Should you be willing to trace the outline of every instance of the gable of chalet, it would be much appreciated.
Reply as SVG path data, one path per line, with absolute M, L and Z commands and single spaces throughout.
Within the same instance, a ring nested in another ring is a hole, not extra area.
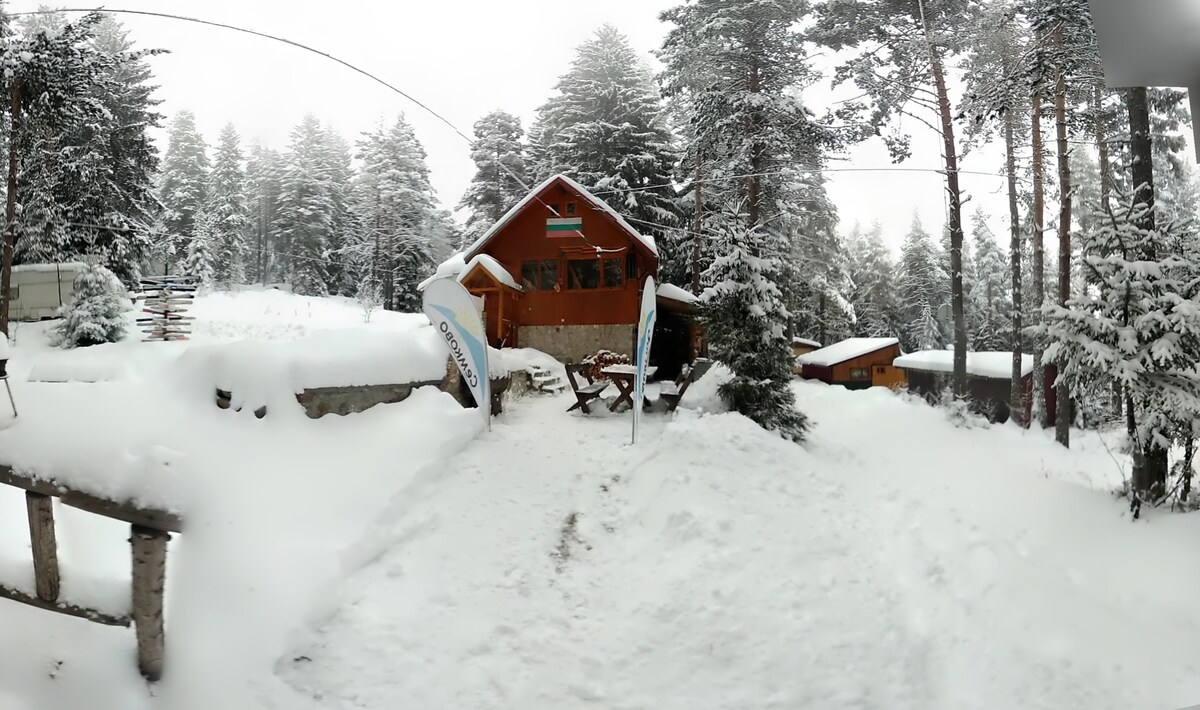
M 465 259 L 469 261 L 484 253 L 488 244 L 503 233 L 506 227 L 524 212 L 530 209 L 541 209 L 548 215 L 552 214 L 549 208 L 542 202 L 542 198 L 556 186 L 575 196 L 581 204 L 601 215 L 615 225 L 620 232 L 624 233 L 635 247 L 657 262 L 658 250 L 653 237 L 643 234 L 636 229 L 621 215 L 609 205 L 593 195 L 579 183 L 564 175 L 559 174 L 549 178 L 534 188 L 518 203 L 507 212 L 485 233 L 464 252 Z

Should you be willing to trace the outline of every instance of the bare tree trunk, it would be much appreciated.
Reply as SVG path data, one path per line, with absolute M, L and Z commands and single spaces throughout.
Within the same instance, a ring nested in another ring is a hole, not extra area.
M 760 187 L 762 167 L 762 147 L 757 138 L 757 126 L 751 124 L 748 128 L 753 143 L 751 149 L 751 168 L 747 186 L 748 216 L 748 226 L 752 230 L 758 227 L 761 219 L 760 206 Z M 749 80 L 749 92 L 757 95 L 761 90 L 760 69 L 756 63 L 752 65 Z
M 1064 308 L 1070 297 L 1071 277 L 1071 248 L 1072 188 L 1066 110 L 1067 81 L 1064 74 L 1060 72 L 1056 79 L 1055 105 L 1060 197 L 1058 279 L 1058 305 Z M 1065 447 L 1070 447 L 1070 430 L 1073 409 L 1069 389 L 1060 375 L 1056 388 L 1056 414 L 1055 419 L 1056 441 Z M 1062 48 L 1062 26 L 1055 31 L 1055 43 Z
M 947 90 L 941 54 L 933 43 L 928 23 L 922 13 L 922 21 L 925 36 L 930 45 L 931 62 L 930 67 L 937 94 L 941 126 L 949 203 L 949 220 L 951 251 L 951 289 L 954 330 L 953 388 L 956 397 L 964 397 L 967 390 L 966 364 L 967 348 L 967 335 L 965 322 L 962 265 L 962 254 L 963 238 L 961 197 L 953 123 L 952 109 Z
M 701 294 L 701 232 L 703 220 L 703 201 L 701 177 L 702 173 L 702 156 L 699 149 L 697 149 L 695 170 L 694 193 L 693 240 L 691 262 L 691 284 L 693 294 L 697 295 Z
M 1012 112 L 1008 110 L 1005 114 L 1004 134 L 1006 155 L 1006 171 L 1011 235 L 1010 248 L 1010 256 L 1012 287 L 1012 369 L 1010 399 L 1010 418 L 1019 425 L 1028 426 L 1026 419 L 1022 384 L 1023 376 L 1022 330 L 1022 284 L 1021 280 L 1022 264 L 1020 225 L 1016 168 L 1014 126 L 1014 117 Z
M 1138 227 L 1150 231 L 1155 229 L 1155 194 L 1152 159 L 1151 133 L 1147 88 L 1130 88 L 1127 101 L 1128 106 L 1131 140 L 1132 172 L 1134 187 L 1135 203 L 1144 204 L 1147 209 L 1139 216 Z M 1168 459 L 1166 450 L 1156 447 L 1148 436 L 1139 466 L 1139 457 L 1135 457 L 1133 476 L 1133 486 L 1136 494 L 1142 500 L 1150 499 L 1165 488 Z M 1153 260 L 1158 257 L 1152 247 L 1143 258 Z M 1131 402 L 1127 397 L 1127 406 L 1131 406 Z
M 1035 316 L 1035 322 L 1041 322 L 1040 309 L 1044 305 L 1045 285 L 1044 246 L 1044 177 L 1043 154 L 1044 149 L 1041 130 L 1041 110 L 1042 101 L 1040 93 L 1035 93 L 1032 99 L 1031 135 L 1032 149 L 1033 191 L 1033 264 L 1032 295 L 1033 305 L 1040 314 Z M 1042 358 L 1042 344 L 1038 338 L 1031 343 L 1034 361 L 1033 384 L 1033 420 L 1039 422 L 1043 428 L 1049 425 L 1045 419 L 1047 413 Z
M 7 185 L 6 224 L 2 262 L 0 266 L 0 330 L 6 338 L 9 332 L 11 281 L 16 235 L 16 221 L 18 158 L 18 136 L 21 118 L 21 85 L 17 82 L 11 91 L 9 150 L 9 168 Z

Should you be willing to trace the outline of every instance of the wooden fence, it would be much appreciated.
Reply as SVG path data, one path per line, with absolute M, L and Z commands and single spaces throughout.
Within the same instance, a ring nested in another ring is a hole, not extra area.
M 36 591 L 33 596 L 0 584 L 0 597 L 58 613 L 78 617 L 102 624 L 135 628 L 138 668 L 145 678 L 154 682 L 161 677 L 165 642 L 163 612 L 167 546 L 171 532 L 180 532 L 182 525 L 180 517 L 168 511 L 145 508 L 68 489 L 53 482 L 18 473 L 8 466 L 0 465 L 0 483 L 25 490 Z M 63 505 L 131 524 L 132 579 L 130 616 L 117 616 L 59 601 L 60 579 L 52 498 L 58 498 Z

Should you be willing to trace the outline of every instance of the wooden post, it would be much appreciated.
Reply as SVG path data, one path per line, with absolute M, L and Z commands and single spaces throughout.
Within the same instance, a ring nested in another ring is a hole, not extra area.
M 56 547 L 56 537 L 53 508 L 53 500 L 50 496 L 32 492 L 26 492 L 26 500 L 37 597 L 44 602 L 55 602 L 58 598 L 60 587 L 60 578 Z
M 169 533 L 140 526 L 133 524 L 131 537 L 132 555 L 132 615 L 135 627 L 139 671 L 147 680 L 156 681 L 161 678 L 165 643 L 163 609 L 167 544 L 169 539 Z

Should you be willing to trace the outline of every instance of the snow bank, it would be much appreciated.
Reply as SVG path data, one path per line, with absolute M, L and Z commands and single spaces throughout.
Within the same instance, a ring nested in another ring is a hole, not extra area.
M 728 367 L 720 363 L 715 363 L 701 378 L 690 385 L 685 395 L 680 401 L 679 408 L 692 410 L 702 413 L 719 413 L 728 411 L 728 407 L 718 393 L 719 387 L 733 379 L 733 373 Z
M 796 358 L 796 364 L 820 366 L 826 367 L 835 365 L 899 343 L 897 338 L 851 338 L 832 345 L 800 356 Z
M 1011 380 L 1012 366 L 1012 352 L 985 351 L 967 353 L 967 371 L 969 375 L 986 378 Z M 896 368 L 926 371 L 952 373 L 954 352 L 950 350 L 928 350 L 903 355 L 892 362 Z M 1031 374 L 1033 370 L 1033 355 L 1022 355 L 1022 376 Z

